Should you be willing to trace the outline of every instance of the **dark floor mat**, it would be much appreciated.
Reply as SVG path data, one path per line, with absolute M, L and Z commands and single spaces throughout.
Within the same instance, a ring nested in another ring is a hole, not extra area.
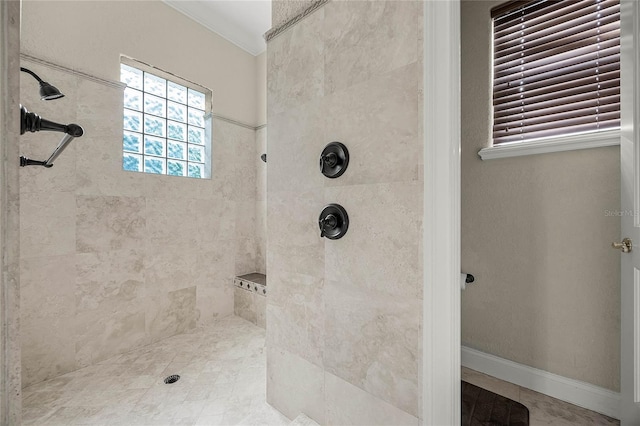
M 525 406 L 517 402 L 471 384 L 466 382 L 462 381 L 462 426 L 529 426 L 529 411 Z

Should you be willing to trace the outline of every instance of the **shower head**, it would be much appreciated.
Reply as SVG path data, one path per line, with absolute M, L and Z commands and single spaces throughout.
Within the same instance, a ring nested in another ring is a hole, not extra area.
M 40 84 L 40 95 L 42 100 L 51 100 L 58 99 L 64 97 L 64 95 L 57 88 L 46 82 L 42 81 Z
M 52 100 L 59 99 L 65 96 L 54 86 L 44 81 L 36 74 L 32 71 L 28 69 L 21 67 L 20 70 L 31 75 L 39 82 L 40 86 L 40 96 L 42 100 Z
M 266 154 L 262 154 L 260 158 L 261 158 L 262 161 L 266 163 L 267 161 L 267 154 L 265 153 Z

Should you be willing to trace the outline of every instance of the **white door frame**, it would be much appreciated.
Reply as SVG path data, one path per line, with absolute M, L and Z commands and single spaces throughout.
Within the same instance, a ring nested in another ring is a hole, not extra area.
M 640 263 L 637 247 L 640 240 L 639 230 L 640 226 L 638 195 L 640 188 L 639 176 L 640 160 L 639 142 L 640 116 L 640 104 L 638 100 L 640 60 L 638 49 L 640 35 L 638 21 L 640 14 L 639 4 L 634 0 L 621 1 L 621 137 L 620 141 L 621 159 L 621 210 L 635 212 L 630 216 L 621 215 L 621 238 L 630 236 L 635 247 L 631 253 L 621 254 L 621 349 L 621 404 L 619 417 L 623 426 L 640 424 L 640 408 L 637 402 L 640 398 L 640 366 L 638 362 L 640 350 L 640 317 L 637 313 L 640 309 L 640 277 L 634 272 Z
M 460 374 L 460 142 L 460 0 L 426 0 L 424 4 L 424 77 L 424 216 L 423 225 L 424 275 L 423 310 L 422 423 L 426 425 L 458 425 L 461 419 Z

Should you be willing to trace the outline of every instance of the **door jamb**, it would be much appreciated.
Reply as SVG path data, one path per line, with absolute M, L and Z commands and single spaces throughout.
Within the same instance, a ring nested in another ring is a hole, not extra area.
M 446 425 L 461 424 L 460 377 L 460 185 L 460 0 L 429 0 L 424 2 L 424 65 L 423 69 L 424 99 L 423 123 L 424 135 L 424 175 L 423 248 L 424 264 L 423 320 L 422 411 L 421 422 L 426 425 Z

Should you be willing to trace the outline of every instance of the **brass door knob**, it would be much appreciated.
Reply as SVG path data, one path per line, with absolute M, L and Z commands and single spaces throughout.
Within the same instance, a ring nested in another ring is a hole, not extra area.
M 614 242 L 612 243 L 612 247 L 620 250 L 624 253 L 628 253 L 632 251 L 632 243 L 631 239 L 627 238 L 624 238 L 621 243 Z

